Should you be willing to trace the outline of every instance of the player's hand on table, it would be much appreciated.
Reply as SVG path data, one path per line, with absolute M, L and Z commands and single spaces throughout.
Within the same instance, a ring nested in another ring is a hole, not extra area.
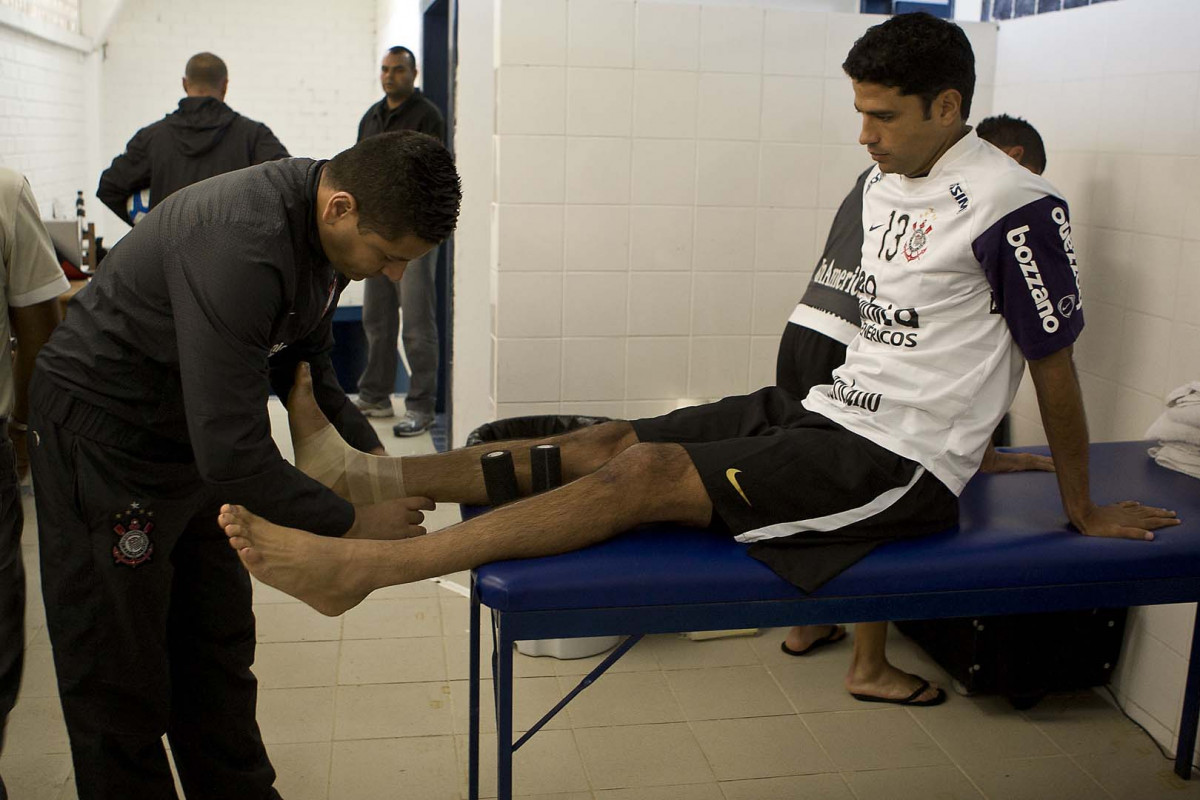
M 1136 501 L 1129 500 L 1106 506 L 1093 506 L 1075 526 L 1085 535 L 1112 538 L 1124 538 L 1150 541 L 1155 537 L 1152 531 L 1161 528 L 1177 525 L 1181 522 L 1174 511 L 1144 505 Z
M 1025 471 L 1055 471 L 1054 461 L 1051 457 L 1030 453 L 1012 453 L 998 451 L 989 446 L 981 463 L 980 471 L 987 473 L 1007 473 Z
M 436 504 L 428 498 L 420 497 L 408 497 L 371 504 L 355 504 L 356 519 L 350 530 L 345 534 L 345 538 L 376 539 L 400 539 L 423 535 L 427 532 L 421 524 L 424 520 L 423 510 L 433 510 Z

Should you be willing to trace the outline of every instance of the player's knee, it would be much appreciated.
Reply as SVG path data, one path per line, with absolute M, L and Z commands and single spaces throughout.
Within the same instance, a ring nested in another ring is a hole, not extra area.
M 634 492 L 662 492 L 665 486 L 672 486 L 677 483 L 691 464 L 686 452 L 681 446 L 673 444 L 647 443 L 638 442 L 628 446 L 607 463 L 601 471 L 606 479 L 613 481 Z
M 573 450 L 578 455 L 572 459 L 578 466 L 578 475 L 589 474 L 599 469 L 638 441 L 631 424 L 625 421 L 614 420 L 575 430 L 564 435 L 557 441 L 551 440 L 565 449 Z
M 593 426 L 600 447 L 609 461 L 639 442 L 631 424 L 626 421 L 614 420 Z

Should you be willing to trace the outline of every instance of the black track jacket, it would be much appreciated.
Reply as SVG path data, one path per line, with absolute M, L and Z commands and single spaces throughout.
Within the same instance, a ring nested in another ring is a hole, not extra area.
M 76 296 L 69 313 L 39 354 L 37 372 L 78 402 L 95 407 L 163 444 L 163 450 L 191 452 L 201 477 L 215 488 L 218 501 L 243 504 L 274 522 L 327 535 L 342 535 L 354 522 L 353 506 L 285 462 L 273 443 L 267 408 L 269 386 L 286 399 L 298 361 L 310 361 L 319 405 L 348 442 L 362 451 L 381 446 L 377 435 L 340 389 L 330 359 L 333 309 L 348 280 L 333 269 L 323 252 L 316 229 L 316 193 L 323 162 L 290 158 L 219 176 L 176 192 L 149 214 L 110 251 L 96 277 Z
M 154 207 L 178 189 L 217 175 L 289 156 L 288 152 L 266 125 L 241 115 L 219 100 L 209 97 L 186 97 L 180 100 L 178 109 L 161 120 L 139 130 L 128 143 L 125 151 L 102 173 L 96 196 L 118 216 L 129 223 L 125 204 L 130 195 L 145 188 L 150 188 L 150 209 Z

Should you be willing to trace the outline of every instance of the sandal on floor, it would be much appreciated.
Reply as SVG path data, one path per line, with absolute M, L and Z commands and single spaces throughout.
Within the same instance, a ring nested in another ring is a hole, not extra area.
M 904 706 L 925 707 L 937 706 L 943 703 L 948 698 L 945 690 L 939 687 L 935 696 L 926 700 L 917 700 L 930 686 L 929 680 L 922 680 L 919 686 L 907 697 L 900 699 L 882 697 L 856 693 L 850 693 L 854 699 L 864 702 L 869 702 L 893 704 Z
M 786 654 L 790 656 L 798 657 L 807 655 L 822 646 L 835 643 L 840 641 L 846 637 L 846 631 L 844 627 L 840 625 L 834 625 L 828 634 L 815 640 L 807 647 L 800 650 L 795 650 L 787 646 L 786 640 L 781 643 L 781 650 Z

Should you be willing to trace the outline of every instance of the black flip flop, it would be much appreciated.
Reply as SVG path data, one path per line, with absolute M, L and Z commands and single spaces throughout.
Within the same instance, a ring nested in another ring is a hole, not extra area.
M 838 642 L 842 640 L 847 636 L 846 631 L 841 625 L 834 625 L 832 631 L 828 634 L 815 640 L 806 648 L 799 650 L 795 650 L 788 647 L 786 640 L 781 643 L 781 650 L 786 654 L 790 656 L 799 657 L 807 655 L 820 647 Z
M 864 702 L 884 703 L 904 706 L 925 707 L 937 706 L 943 703 L 948 698 L 945 690 L 939 687 L 934 697 L 926 700 L 917 700 L 930 686 L 929 681 L 923 680 L 917 689 L 908 696 L 902 699 L 888 698 L 856 693 L 850 693 L 854 699 Z

